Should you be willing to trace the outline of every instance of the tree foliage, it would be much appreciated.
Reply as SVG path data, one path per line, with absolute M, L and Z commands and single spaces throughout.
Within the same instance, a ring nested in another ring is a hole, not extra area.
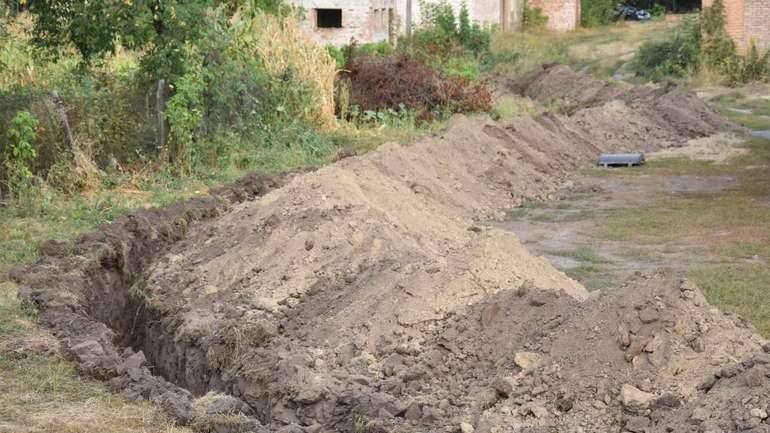
M 220 8 L 231 14 L 243 6 L 250 10 L 262 10 L 277 14 L 282 13 L 286 7 L 282 0 L 106 0 L 99 1 L 80 0 L 36 0 L 30 4 L 30 11 L 35 15 L 34 42 L 55 56 L 63 53 L 62 48 L 72 45 L 77 49 L 86 64 L 90 64 L 117 50 L 121 46 L 133 49 L 141 49 L 145 54 L 142 59 L 145 72 L 155 77 L 162 77 L 173 81 L 186 73 L 184 55 L 188 45 L 195 44 L 204 36 L 206 19 L 213 9 Z

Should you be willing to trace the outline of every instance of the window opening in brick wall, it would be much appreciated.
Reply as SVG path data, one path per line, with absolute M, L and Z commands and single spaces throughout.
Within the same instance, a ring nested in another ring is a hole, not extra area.
M 318 28 L 342 28 L 342 9 L 316 9 L 317 25 Z

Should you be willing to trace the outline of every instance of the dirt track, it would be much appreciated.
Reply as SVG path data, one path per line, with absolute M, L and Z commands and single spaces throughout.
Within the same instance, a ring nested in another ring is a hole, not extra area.
M 610 295 L 595 297 L 541 258 L 530 255 L 514 236 L 489 224 L 504 209 L 528 199 L 547 199 L 574 169 L 589 164 L 602 151 L 663 149 L 734 127 L 695 97 L 673 88 L 617 88 L 558 66 L 511 83 L 516 92 L 544 101 L 557 100 L 571 116 L 546 115 L 497 123 L 485 118 L 456 117 L 445 132 L 407 147 L 390 144 L 363 156 L 349 158 L 317 171 L 278 179 L 252 178 L 205 201 L 128 217 L 69 246 L 47 243 L 41 263 L 16 275 L 25 298 L 37 303 L 42 322 L 53 328 L 84 372 L 102 377 L 131 396 L 156 401 L 181 420 L 211 431 L 457 431 L 621 431 L 702 431 L 709 420 L 690 422 L 686 410 L 700 399 L 716 404 L 698 385 L 717 374 L 724 379 L 709 385 L 724 400 L 743 386 L 735 379 L 750 374 L 758 396 L 769 388 L 760 339 L 743 320 L 711 310 L 695 287 L 668 274 L 640 275 Z M 732 414 L 717 421 L 721 430 L 738 431 L 739 423 Z M 741 407 L 767 410 L 766 399 Z M 755 357 L 750 366 L 730 363 Z

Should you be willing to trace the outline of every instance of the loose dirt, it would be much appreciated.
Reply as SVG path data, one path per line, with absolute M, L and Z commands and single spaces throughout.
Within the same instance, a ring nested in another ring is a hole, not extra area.
M 149 398 L 200 430 L 222 432 L 257 431 L 313 432 L 326 431 L 619 431 L 633 422 L 652 431 L 678 431 L 683 405 L 709 398 L 697 386 L 732 363 L 758 353 L 763 342 L 744 321 L 710 308 L 694 286 L 665 272 L 637 276 L 611 294 L 596 296 L 525 248 L 511 232 L 493 226 L 504 210 L 528 200 L 550 199 L 572 170 L 590 164 L 601 151 L 657 150 L 735 128 L 691 94 L 670 87 L 619 88 L 557 66 L 511 83 L 511 88 L 535 100 L 559 101 L 567 115 L 550 114 L 498 123 L 484 117 L 456 117 L 444 132 L 409 146 L 387 144 L 366 155 L 350 157 L 313 172 L 273 179 L 254 177 L 201 201 L 131 216 L 69 245 L 47 243 L 40 264 L 14 274 L 24 298 L 39 308 L 41 321 L 53 328 L 84 373 L 100 376 L 133 398 Z M 754 374 L 760 389 L 768 390 L 767 377 Z

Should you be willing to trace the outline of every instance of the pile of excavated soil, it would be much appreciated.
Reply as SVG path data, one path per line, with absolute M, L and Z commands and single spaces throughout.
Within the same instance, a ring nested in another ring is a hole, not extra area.
M 651 85 L 639 86 L 628 86 L 606 82 L 585 74 L 576 73 L 565 65 L 555 65 L 522 77 L 511 80 L 508 86 L 512 91 L 571 114 L 571 120 L 587 132 L 593 143 L 600 143 L 608 150 L 629 148 L 639 151 L 651 151 L 665 147 L 682 144 L 682 140 L 709 136 L 720 132 L 737 131 L 737 127 L 711 108 L 694 94 L 672 85 L 664 86 Z
M 666 274 L 643 277 L 608 295 L 594 296 L 540 258 L 532 256 L 512 234 L 484 224 L 505 209 L 530 199 L 547 199 L 574 169 L 588 165 L 603 151 L 654 150 L 677 145 L 731 126 L 690 94 L 669 88 L 612 89 L 572 72 L 571 86 L 584 89 L 570 117 L 551 114 L 499 123 L 483 118 L 456 117 L 444 132 L 409 146 L 389 144 L 363 156 L 347 158 L 313 172 L 277 179 L 254 178 L 201 202 L 130 216 L 70 245 L 47 244 L 40 263 L 15 275 L 23 297 L 38 306 L 42 323 L 52 327 L 82 371 L 105 379 L 132 398 L 149 398 L 202 431 L 465 431 L 620 431 L 629 421 L 657 429 L 665 416 L 678 423 L 677 407 L 704 394 L 696 387 L 705 376 L 717 374 L 725 363 L 743 359 L 760 349 L 761 340 L 743 321 L 711 309 L 695 288 Z M 518 82 L 523 92 L 537 99 L 567 72 L 555 66 Z

